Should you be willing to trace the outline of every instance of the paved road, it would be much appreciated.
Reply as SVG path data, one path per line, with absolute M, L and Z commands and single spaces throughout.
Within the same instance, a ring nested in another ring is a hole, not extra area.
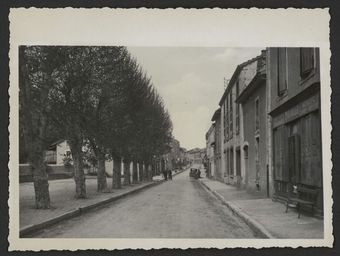
M 254 238 L 255 234 L 246 224 L 232 214 L 229 209 L 222 205 L 210 192 L 206 191 L 198 181 L 190 178 L 187 170 L 181 174 L 175 176 L 173 180 L 169 181 L 146 190 L 130 197 L 121 199 L 116 202 L 73 219 L 68 220 L 34 235 L 34 237 L 99 238 L 203 238 Z

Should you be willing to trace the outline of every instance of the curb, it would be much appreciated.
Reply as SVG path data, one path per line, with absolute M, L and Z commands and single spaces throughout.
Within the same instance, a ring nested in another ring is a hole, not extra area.
M 126 192 L 100 201 L 92 204 L 80 207 L 74 210 L 69 211 L 58 216 L 37 224 L 27 226 L 20 229 L 19 234 L 19 238 L 23 238 L 28 235 L 46 228 L 56 224 L 62 221 L 70 219 L 81 215 L 101 206 L 105 205 L 120 199 L 127 196 L 141 191 L 144 189 L 149 188 L 155 186 L 164 182 L 164 180 L 160 180 L 162 181 L 156 181 Z
M 145 184 L 145 185 L 118 195 L 108 198 L 102 200 L 95 203 L 77 208 L 78 209 L 71 210 L 58 216 L 37 224 L 30 225 L 22 228 L 19 232 L 19 238 L 23 238 L 33 233 L 56 224 L 62 221 L 70 219 L 81 215 L 101 206 L 105 205 L 135 193 L 140 192 L 145 189 L 158 185 L 166 181 L 167 180 L 160 180 Z M 181 170 L 172 175 L 173 177 L 185 171 L 187 170 Z
M 247 214 L 242 211 L 236 206 L 231 202 L 226 200 L 223 196 L 211 188 L 201 180 L 199 180 L 201 185 L 203 186 L 213 194 L 226 206 L 236 215 L 242 219 L 247 225 L 257 233 L 258 233 L 264 238 L 274 239 L 275 237 L 261 224 L 255 220 L 253 219 Z

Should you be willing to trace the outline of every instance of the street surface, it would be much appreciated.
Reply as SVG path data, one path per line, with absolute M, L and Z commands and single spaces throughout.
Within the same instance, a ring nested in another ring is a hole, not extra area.
M 189 172 L 186 171 L 172 178 L 173 180 L 162 183 L 137 194 L 126 197 L 106 206 L 83 215 L 60 223 L 31 236 L 34 237 L 41 237 L 56 238 L 60 237 L 69 238 L 187 238 L 253 238 L 257 236 L 254 233 L 244 222 L 233 215 L 231 211 L 220 203 L 210 192 L 206 191 L 198 181 L 189 177 Z

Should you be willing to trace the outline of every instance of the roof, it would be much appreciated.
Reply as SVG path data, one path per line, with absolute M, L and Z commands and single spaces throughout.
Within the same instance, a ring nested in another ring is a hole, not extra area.
M 230 89 L 237 79 L 238 76 L 242 69 L 246 66 L 262 57 L 262 53 L 261 55 L 255 57 L 249 60 L 238 65 L 235 70 L 228 84 L 220 101 L 219 100 L 219 105 L 222 106 L 225 99 L 227 95 L 230 90 Z
M 212 117 L 211 121 L 215 121 L 221 113 L 221 108 L 218 108 L 214 113 Z

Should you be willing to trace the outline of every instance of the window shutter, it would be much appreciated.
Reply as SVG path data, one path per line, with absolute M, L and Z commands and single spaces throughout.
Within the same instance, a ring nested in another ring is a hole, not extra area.
M 278 95 L 281 96 L 287 89 L 287 85 L 286 76 L 287 72 L 286 65 L 286 48 L 278 48 Z
M 281 181 L 282 179 L 282 161 L 283 157 L 282 138 L 281 134 L 282 130 L 282 127 L 278 127 L 274 132 L 274 179 L 277 180 Z
M 299 136 L 296 134 L 292 136 L 291 135 L 288 139 L 289 151 L 289 157 L 288 161 L 289 169 L 289 173 L 290 181 L 294 183 L 299 183 L 300 181 L 300 163 L 301 159 L 300 154 L 300 140 Z
M 313 70 L 314 66 L 314 52 L 313 48 L 300 48 L 300 73 L 301 77 L 305 77 L 307 75 Z
M 282 127 L 281 137 L 282 145 L 282 180 L 288 182 L 289 180 L 289 174 L 288 157 L 288 148 L 287 131 L 287 127 L 283 126 Z

